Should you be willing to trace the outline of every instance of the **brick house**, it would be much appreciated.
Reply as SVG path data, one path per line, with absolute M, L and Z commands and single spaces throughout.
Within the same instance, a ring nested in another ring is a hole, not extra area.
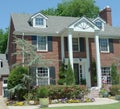
M 58 60 L 51 65 L 45 68 L 38 66 L 33 68 L 31 67 L 33 73 L 34 71 L 34 76 L 40 76 L 46 79 L 42 80 L 41 80 L 37 78 L 35 80 L 35 84 L 38 85 L 45 83 L 46 84 L 52 84 L 56 82 L 57 84 L 58 77 L 59 79 L 58 74 L 61 62 L 68 63 L 68 57 L 69 59 L 72 67 L 75 72 L 76 78 L 76 84 L 81 84 L 81 80 L 85 80 L 88 87 L 95 86 L 94 75 L 92 71 L 92 62 L 94 59 L 96 63 L 97 81 L 96 87 L 100 88 L 102 85 L 102 78 L 106 76 L 106 80 L 107 84 L 111 84 L 111 80 L 110 67 L 114 61 L 115 65 L 116 64 L 118 63 L 116 59 L 116 58 L 120 58 L 120 45 L 119 41 L 120 37 L 120 28 L 114 27 L 112 25 L 111 8 L 107 6 L 107 7 L 100 12 L 99 17 L 92 19 L 91 19 L 84 17 L 78 18 L 80 17 L 74 17 L 52 16 L 46 16 L 40 13 L 32 14 L 34 15 L 26 14 L 13 14 L 11 15 L 10 24 L 10 28 L 8 46 L 8 62 L 11 69 L 12 65 L 18 62 L 23 61 L 24 56 L 12 56 L 12 53 L 17 51 L 17 47 L 16 45 L 12 43 L 14 39 L 14 36 L 23 38 L 28 41 L 32 44 L 36 46 L 37 48 L 36 52 L 43 55 L 47 59 L 53 59 Z M 118 65 L 117 69 L 120 70 L 120 68 Z M 51 78 L 56 81 L 51 81 Z
M 9 74 L 9 70 L 8 63 L 6 57 L 6 55 L 4 54 L 0 54 L 0 96 L 2 96 L 6 97 L 7 95 L 7 78 Z

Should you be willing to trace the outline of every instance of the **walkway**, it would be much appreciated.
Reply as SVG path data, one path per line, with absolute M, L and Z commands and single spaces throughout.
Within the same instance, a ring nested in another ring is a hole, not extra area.
M 9 109 L 6 105 L 4 101 L 5 99 L 4 98 L 0 96 L 0 109 Z
M 77 106 L 90 105 L 99 105 L 108 104 L 117 103 L 118 101 L 106 98 L 95 98 L 95 102 L 85 103 L 77 103 L 63 104 L 50 104 L 49 107 L 57 107 L 70 106 Z M 9 106 L 8 105 L 9 109 L 38 109 L 39 108 L 38 104 L 37 106 Z M 0 108 L 1 109 L 7 109 L 5 108 Z

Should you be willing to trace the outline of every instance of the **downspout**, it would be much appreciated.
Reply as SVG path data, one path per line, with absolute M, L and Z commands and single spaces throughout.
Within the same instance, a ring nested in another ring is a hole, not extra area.
M 22 64 L 24 68 L 24 47 L 23 45 L 22 52 L 23 50 L 22 55 Z M 24 33 L 22 33 L 22 40 L 24 40 Z

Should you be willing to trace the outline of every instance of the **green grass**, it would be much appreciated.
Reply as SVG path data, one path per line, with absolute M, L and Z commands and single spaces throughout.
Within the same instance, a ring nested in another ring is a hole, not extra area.
M 96 105 L 92 106 L 74 106 L 68 107 L 70 106 L 66 107 L 56 107 L 52 108 L 54 107 L 48 108 L 43 108 L 46 109 L 120 109 L 120 102 L 118 103 L 111 104 L 105 105 L 98 105 L 94 106 Z

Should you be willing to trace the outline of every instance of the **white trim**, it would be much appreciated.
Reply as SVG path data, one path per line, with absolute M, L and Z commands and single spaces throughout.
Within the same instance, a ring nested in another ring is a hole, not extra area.
M 65 37 L 61 36 L 61 58 L 63 63 L 63 61 L 65 56 L 64 55 L 64 38 Z
M 38 51 L 43 52 L 47 52 L 48 50 L 48 36 L 37 36 L 37 51 L 40 52 Z M 46 39 L 46 50 L 39 50 L 38 47 L 38 37 L 45 37 Z

